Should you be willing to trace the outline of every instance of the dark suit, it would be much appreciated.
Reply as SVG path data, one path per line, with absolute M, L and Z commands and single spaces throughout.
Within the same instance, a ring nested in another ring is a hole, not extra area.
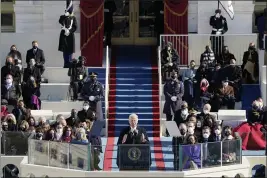
M 28 65 L 31 59 L 35 59 L 36 64 L 39 69 L 40 67 L 41 76 L 45 70 L 44 63 L 45 65 L 45 58 L 44 53 L 42 49 L 37 48 L 36 51 L 34 49 L 30 49 L 27 51 L 26 58 L 26 62 Z
M 119 138 L 117 144 L 118 148 L 117 157 L 117 162 L 118 168 L 120 164 L 119 161 L 119 147 L 122 143 L 124 135 L 128 135 L 127 136 L 126 142 L 122 145 L 129 144 L 127 145 L 134 144 L 145 144 L 149 145 L 149 141 L 148 136 L 145 129 L 141 127 L 137 127 L 136 130 L 137 131 L 131 132 L 131 127 L 129 126 L 125 128 L 120 132 Z M 142 142 L 142 134 L 143 134 L 145 139 L 146 139 L 146 142 Z M 149 158 L 151 159 L 151 157 Z M 150 161 L 151 164 L 151 160 Z
M 79 119 L 79 122 L 85 122 L 87 118 L 89 121 L 93 116 L 94 112 L 89 108 L 86 112 L 84 109 L 80 111 L 78 111 L 77 115 Z
M 225 88 L 221 87 L 215 91 L 215 96 L 212 105 L 212 112 L 217 112 L 221 107 L 222 106 L 227 106 L 228 109 L 234 109 L 235 107 L 235 100 L 234 96 L 235 96 L 233 87 L 229 85 L 226 87 Z
M 173 137 L 172 140 L 172 149 L 174 156 L 174 170 L 179 170 L 179 146 L 184 144 L 186 143 L 187 135 L 179 137 Z

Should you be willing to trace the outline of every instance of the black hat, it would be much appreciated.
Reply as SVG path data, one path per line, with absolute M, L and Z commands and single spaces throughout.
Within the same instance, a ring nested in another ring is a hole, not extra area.
M 222 10 L 219 9 L 215 10 L 215 13 L 221 13 L 221 11 Z
M 224 81 L 223 79 L 223 82 L 229 82 L 228 77 L 226 77 Z
M 91 77 L 97 77 L 99 75 L 95 72 L 90 72 L 89 75 Z

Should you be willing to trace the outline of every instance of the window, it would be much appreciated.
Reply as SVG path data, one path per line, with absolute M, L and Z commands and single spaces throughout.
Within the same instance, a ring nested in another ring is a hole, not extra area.
M 1 32 L 15 32 L 15 21 L 14 4 L 14 0 L 1 0 Z

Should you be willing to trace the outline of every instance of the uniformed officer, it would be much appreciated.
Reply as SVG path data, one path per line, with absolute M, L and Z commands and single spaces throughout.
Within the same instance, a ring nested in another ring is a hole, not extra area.
M 179 70 L 180 58 L 177 52 L 173 47 L 173 44 L 170 42 L 168 42 L 166 46 L 161 52 L 161 57 L 162 73 L 163 81 L 165 81 L 169 78 L 167 76 L 173 71 L 175 71 L 179 73 Z
M 88 74 L 86 67 L 84 66 L 85 62 L 85 57 L 81 56 L 80 56 L 78 60 L 73 60 L 72 64 L 68 71 L 68 76 L 70 76 L 71 87 L 73 88 L 73 92 L 74 94 L 73 99 L 76 100 L 78 99 L 78 93 L 80 93 L 83 86 L 83 84 L 87 77 L 87 72 Z
M 163 113 L 166 114 L 166 120 L 168 121 L 172 121 L 172 118 L 175 112 L 179 109 L 181 109 L 182 102 L 182 98 L 184 94 L 184 87 L 183 82 L 179 81 L 177 72 L 172 72 L 171 75 L 171 79 L 168 80 L 164 86 L 163 93 L 164 91 L 165 98 L 165 102 L 163 110 Z M 168 131 L 167 134 L 168 136 Z
M 104 96 L 104 89 L 102 84 L 98 81 L 97 80 L 97 76 L 98 74 L 94 72 L 90 72 L 89 74 L 90 78 L 91 79 L 84 83 L 81 94 L 85 101 L 89 101 L 91 108 L 96 112 L 96 116 L 98 120 L 102 120 L 104 119 L 103 115 L 102 104 L 101 100 Z
M 210 33 L 214 36 L 211 36 L 211 39 L 212 49 L 215 54 L 215 55 L 219 55 L 222 51 L 222 49 L 224 45 L 224 37 L 220 35 L 226 34 L 225 33 L 228 31 L 228 27 L 227 23 L 226 18 L 221 15 L 221 11 L 222 10 L 218 9 L 215 11 L 215 15 L 210 17 L 210 25 L 212 28 L 212 32 Z

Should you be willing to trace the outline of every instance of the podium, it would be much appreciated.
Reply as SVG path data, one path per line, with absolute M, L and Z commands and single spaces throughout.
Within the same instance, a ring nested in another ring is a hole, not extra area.
M 135 170 L 149 170 L 151 163 L 151 158 L 150 145 L 148 144 L 122 144 L 118 146 L 118 158 L 117 158 L 119 170 L 128 170 L 126 171 Z

